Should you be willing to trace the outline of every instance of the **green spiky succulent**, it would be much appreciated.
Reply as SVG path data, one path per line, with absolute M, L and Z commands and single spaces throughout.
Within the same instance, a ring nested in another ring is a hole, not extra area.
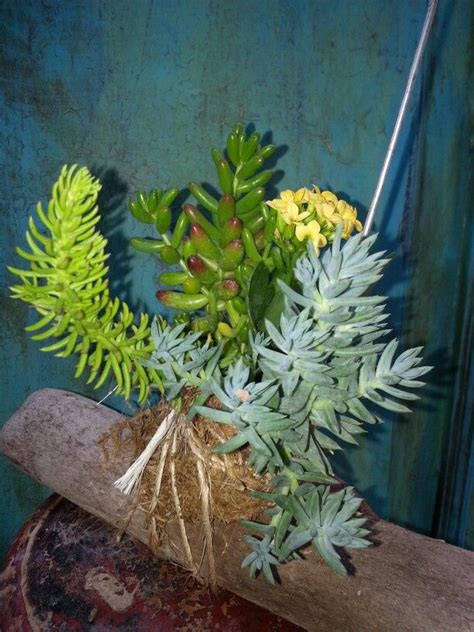
M 267 512 L 267 521 L 260 522 L 244 521 L 245 525 L 258 535 L 245 538 L 252 550 L 243 562 L 252 576 L 262 571 L 269 581 L 274 582 L 276 565 L 298 557 L 298 552 L 309 544 L 340 574 L 347 573 L 338 551 L 339 547 L 358 548 L 368 546 L 366 519 L 359 511 L 361 502 L 350 486 L 341 490 L 330 463 L 330 455 L 344 443 L 357 444 L 357 436 L 365 430 L 363 425 L 382 422 L 378 409 L 401 412 L 410 412 L 401 402 L 419 399 L 410 390 L 424 385 L 418 379 L 431 369 L 420 365 L 420 348 L 409 349 L 396 357 L 397 340 L 384 340 L 389 331 L 386 327 L 385 297 L 368 295 L 371 285 L 379 279 L 388 260 L 382 252 L 370 253 L 375 237 L 352 236 L 342 247 L 342 226 L 336 230 L 332 246 L 320 258 L 311 243 L 294 268 L 295 282 L 292 288 L 280 280 L 281 291 L 286 299 L 278 324 L 265 322 L 267 335 L 260 332 L 251 336 L 249 348 L 235 363 L 223 370 L 220 360 L 224 345 L 201 347 L 197 335 L 185 336 L 183 325 L 170 328 L 156 322 L 152 329 L 155 350 L 146 364 L 166 376 L 164 383 L 166 398 L 177 397 L 186 385 L 196 386 L 202 391 L 189 416 L 198 413 L 213 421 L 233 426 L 237 433 L 215 449 L 215 453 L 230 453 L 248 446 L 250 450 L 249 463 L 257 473 L 271 475 L 272 491 L 252 494 L 273 504 Z M 220 409 L 203 405 L 211 393 L 220 401 Z
M 401 412 L 411 412 L 401 401 L 419 399 L 410 390 L 423 385 L 418 379 L 432 368 L 420 366 L 420 348 L 411 349 L 396 357 L 397 339 L 386 342 L 385 297 L 367 295 L 370 286 L 379 279 L 387 260 L 382 252 L 370 253 L 375 237 L 353 236 L 341 247 L 342 225 L 336 232 L 332 246 L 319 258 L 311 243 L 295 267 L 295 284 L 293 288 L 279 281 L 286 302 L 278 326 L 266 321 L 267 337 L 260 333 L 251 338 L 251 356 L 244 356 L 223 374 L 217 368 L 205 376 L 207 389 L 220 400 L 220 410 L 197 405 L 197 412 L 217 422 L 234 426 L 238 433 L 215 450 L 221 454 L 250 446 L 249 464 L 260 474 L 271 473 L 274 492 L 256 495 L 273 503 L 265 523 L 246 522 L 247 527 L 263 534 L 263 539 L 248 538 L 253 551 L 244 562 L 252 575 L 261 569 L 270 580 L 271 566 L 291 560 L 299 549 L 310 543 L 337 572 L 344 574 L 346 570 L 335 547 L 357 548 L 368 545 L 365 518 L 359 514 L 360 501 L 351 490 L 333 491 L 330 486 L 337 484 L 328 456 L 341 447 L 342 442 L 357 444 L 357 435 L 364 431 L 362 425 L 380 423 L 379 409 Z M 154 352 L 149 363 L 157 369 Z

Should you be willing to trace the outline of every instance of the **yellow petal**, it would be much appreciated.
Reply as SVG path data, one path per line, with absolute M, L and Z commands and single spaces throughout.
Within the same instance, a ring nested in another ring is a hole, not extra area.
M 308 210 L 300 213 L 298 217 L 298 222 L 301 222 L 308 218 L 311 214 L 312 213 Z
M 280 213 L 285 222 L 290 225 L 293 224 L 297 224 L 301 222 L 308 217 L 309 213 L 306 211 L 300 213 L 299 207 L 293 202 L 289 202 L 285 210 Z
M 319 223 L 315 220 L 311 220 L 308 224 L 299 224 L 296 228 L 295 233 L 298 239 L 302 241 L 306 238 L 310 238 L 312 241 L 317 240 L 321 237 L 320 232 L 320 227 Z
M 335 203 L 333 204 L 337 204 L 338 200 L 336 195 L 330 191 L 324 191 L 323 190 L 322 195 L 326 200 Z
M 288 211 L 288 206 L 289 204 L 293 204 L 295 203 L 284 200 L 278 199 L 274 199 L 276 200 L 268 201 L 267 203 L 270 207 L 275 209 L 276 210 L 282 215 L 287 213 Z
M 266 201 L 266 204 L 272 208 L 276 209 L 277 211 L 280 207 L 282 202 L 280 199 L 273 199 L 275 200 L 270 200 Z
M 306 203 L 310 201 L 310 191 L 306 188 L 301 188 L 295 192 L 294 197 L 294 201 L 298 204 Z
M 306 228 L 308 228 L 303 224 L 298 224 L 295 229 L 295 234 L 297 238 L 299 241 L 303 241 L 307 236 L 307 232 Z

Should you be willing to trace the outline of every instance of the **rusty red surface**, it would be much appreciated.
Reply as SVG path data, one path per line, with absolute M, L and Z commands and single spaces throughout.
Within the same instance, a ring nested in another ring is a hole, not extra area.
M 153 632 L 218 630 L 228 632 L 297 632 L 300 628 L 223 589 L 214 595 L 197 583 L 182 569 L 153 557 L 145 546 L 125 536 L 118 544 L 114 529 L 65 500 L 53 497 L 38 510 L 23 528 L 8 556 L 6 566 L 0 577 L 0 631 L 5 632 L 56 631 L 73 632 L 85 630 L 99 632 L 112 630 Z

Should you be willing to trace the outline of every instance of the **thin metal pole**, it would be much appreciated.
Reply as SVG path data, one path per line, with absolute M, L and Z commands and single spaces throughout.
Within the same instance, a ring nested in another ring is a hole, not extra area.
M 413 91 L 414 85 L 428 39 L 438 2 L 438 0 L 429 0 L 428 8 L 420 38 L 412 64 L 404 94 L 393 131 L 385 159 L 368 213 L 363 232 L 365 236 L 369 233 L 373 223 L 376 209 L 386 178 L 399 136 L 404 117 L 405 117 L 409 100 Z

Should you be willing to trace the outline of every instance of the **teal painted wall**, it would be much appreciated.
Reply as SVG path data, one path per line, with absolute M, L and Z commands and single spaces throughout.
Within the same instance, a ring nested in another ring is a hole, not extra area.
M 81 382 L 72 380 L 72 364 L 43 354 L 22 330 L 33 316 L 27 308 L 8 299 L 6 264 L 15 260 L 14 245 L 23 240 L 27 218 L 37 200 L 46 198 L 63 162 L 88 165 L 105 177 L 102 228 L 111 242 L 114 291 L 137 308 L 155 312 L 158 266 L 127 248 L 127 239 L 137 230 L 125 210 L 127 197 L 140 187 L 185 186 L 190 179 L 213 182 L 213 170 L 208 151 L 212 145 L 222 146 L 227 129 L 239 118 L 272 136 L 275 143 L 287 147 L 278 163 L 279 189 L 317 183 L 344 194 L 364 214 L 374 190 L 426 10 L 426 0 L 174 0 L 97 0 L 66 2 L 26 0 L 0 4 L 0 40 L 3 77 L 0 96 L 0 210 L 2 223 L 0 256 L 2 328 L 0 350 L 2 371 L 1 422 L 5 421 L 31 392 L 47 385 L 99 397 Z M 390 294 L 394 329 L 403 333 L 403 344 L 426 344 L 426 360 L 437 367 L 413 416 L 390 418 L 336 462 L 341 475 L 356 485 L 382 517 L 472 548 L 474 544 L 473 448 L 472 443 L 472 305 L 473 239 L 471 202 L 473 117 L 468 86 L 472 73 L 473 4 L 468 0 L 441 0 L 422 72 L 377 217 L 381 245 L 397 254 L 381 289 Z M 7 547 L 22 522 L 47 493 L 3 460 L 0 473 L 2 551 Z M 121 401 L 113 401 L 116 408 L 130 410 Z

